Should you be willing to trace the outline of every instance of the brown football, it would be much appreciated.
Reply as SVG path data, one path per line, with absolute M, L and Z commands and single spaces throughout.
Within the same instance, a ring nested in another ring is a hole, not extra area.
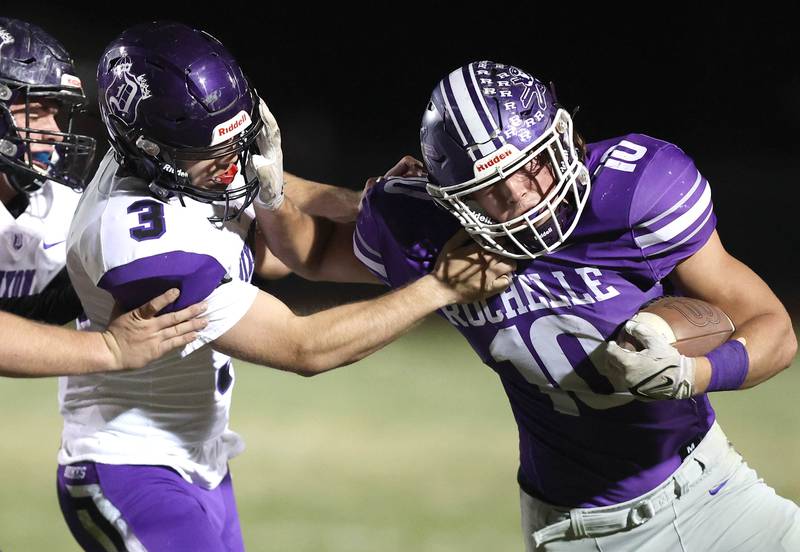
M 711 351 L 729 339 L 735 328 L 729 317 L 719 308 L 702 300 L 684 297 L 662 297 L 648 304 L 632 318 L 647 323 L 658 331 L 685 356 L 701 356 Z M 617 342 L 622 346 L 632 350 L 641 348 L 634 338 L 627 333 L 623 327 L 617 337 Z

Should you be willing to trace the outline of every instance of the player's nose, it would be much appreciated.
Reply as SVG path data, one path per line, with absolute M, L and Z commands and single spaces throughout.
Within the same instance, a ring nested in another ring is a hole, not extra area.
M 526 180 L 515 175 L 505 180 L 502 185 L 502 189 L 507 203 L 512 204 L 517 204 L 524 200 L 530 192 L 530 185 Z
M 227 169 L 231 165 L 235 163 L 238 157 L 236 153 L 233 153 L 226 156 L 218 158 L 215 162 L 215 166 L 220 169 Z
M 40 122 L 37 126 L 43 130 L 54 132 L 60 134 L 52 135 L 48 135 L 48 139 L 59 142 L 63 141 L 63 136 L 60 135 L 61 130 L 57 122 L 54 114 L 50 114 L 45 117 L 40 118 Z

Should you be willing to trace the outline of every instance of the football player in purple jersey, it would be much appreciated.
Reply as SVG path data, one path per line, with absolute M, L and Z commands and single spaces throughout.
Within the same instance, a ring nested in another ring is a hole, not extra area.
M 747 466 L 725 437 L 709 400 L 710 393 L 754 387 L 789 366 L 797 350 L 788 312 L 760 277 L 726 252 L 717 234 L 709 184 L 689 157 L 676 145 L 637 133 L 586 144 L 574 128 L 570 114 L 558 104 L 551 88 L 521 68 L 481 60 L 456 69 L 437 84 L 423 115 L 420 138 L 427 175 L 379 179 L 366 194 L 356 226 L 337 226 L 305 216 L 288 201 L 257 202 L 257 215 L 272 248 L 292 269 L 311 278 L 323 278 L 359 261 L 384 284 L 395 288 L 429 271 L 442 245 L 462 227 L 482 248 L 518 260 L 511 287 L 498 296 L 471 304 L 446 306 L 439 311 L 466 339 L 484 363 L 498 373 L 519 428 L 521 508 L 525 550 L 800 550 L 800 514 L 795 504 L 778 496 Z M 686 358 L 646 324 L 628 322 L 643 304 L 668 292 L 708 300 L 728 313 L 738 328 L 729 341 L 702 357 Z M 280 197 L 280 172 L 260 169 L 261 197 Z M 639 352 L 622 349 L 612 340 L 622 326 L 645 346 Z

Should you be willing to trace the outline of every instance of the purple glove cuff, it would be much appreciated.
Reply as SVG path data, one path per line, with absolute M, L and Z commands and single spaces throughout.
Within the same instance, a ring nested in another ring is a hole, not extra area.
M 745 380 L 749 370 L 749 356 L 744 345 L 739 340 L 729 340 L 706 355 L 711 365 L 711 375 L 709 384 L 706 392 L 733 390 L 739 389 Z

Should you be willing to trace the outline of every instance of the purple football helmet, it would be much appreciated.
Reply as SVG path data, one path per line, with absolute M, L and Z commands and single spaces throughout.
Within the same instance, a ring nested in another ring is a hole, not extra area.
M 8 18 L 0 18 L 0 170 L 16 190 L 26 193 L 39 189 L 48 179 L 81 190 L 90 169 L 95 149 L 95 139 L 72 132 L 73 118 L 86 102 L 80 80 L 77 76 L 70 56 L 61 44 L 42 29 L 30 23 Z M 36 127 L 36 121 L 32 119 L 31 104 L 36 102 L 59 109 L 57 118 L 59 129 Z M 25 125 L 18 125 L 12 115 L 12 105 L 24 106 Z M 48 146 L 45 151 L 32 151 L 36 145 Z
M 455 215 L 466 230 L 485 249 L 516 259 L 534 258 L 552 252 L 561 246 L 574 229 L 587 200 L 590 187 L 589 175 L 576 147 L 572 119 L 567 111 L 559 107 L 549 87 L 519 68 L 489 61 L 479 61 L 463 66 L 442 79 L 434 90 L 423 118 L 420 134 L 422 153 L 429 175 L 428 193 L 442 206 Z M 482 210 L 471 194 L 502 181 L 534 160 L 544 164 L 552 173 L 555 183 L 539 203 L 521 215 L 506 221 L 496 221 Z
M 222 213 L 209 219 L 216 222 L 235 218 L 251 203 L 258 191 L 258 176 L 246 174 L 247 158 L 263 125 L 258 110 L 259 100 L 236 61 L 220 42 L 208 34 L 179 23 L 155 22 L 136 26 L 125 31 L 105 49 L 98 67 L 98 97 L 101 115 L 109 133 L 112 145 L 122 166 L 149 182 L 150 192 L 162 199 L 174 195 L 223 206 Z M 237 156 L 240 174 L 225 189 L 215 190 L 194 185 L 181 163 Z

